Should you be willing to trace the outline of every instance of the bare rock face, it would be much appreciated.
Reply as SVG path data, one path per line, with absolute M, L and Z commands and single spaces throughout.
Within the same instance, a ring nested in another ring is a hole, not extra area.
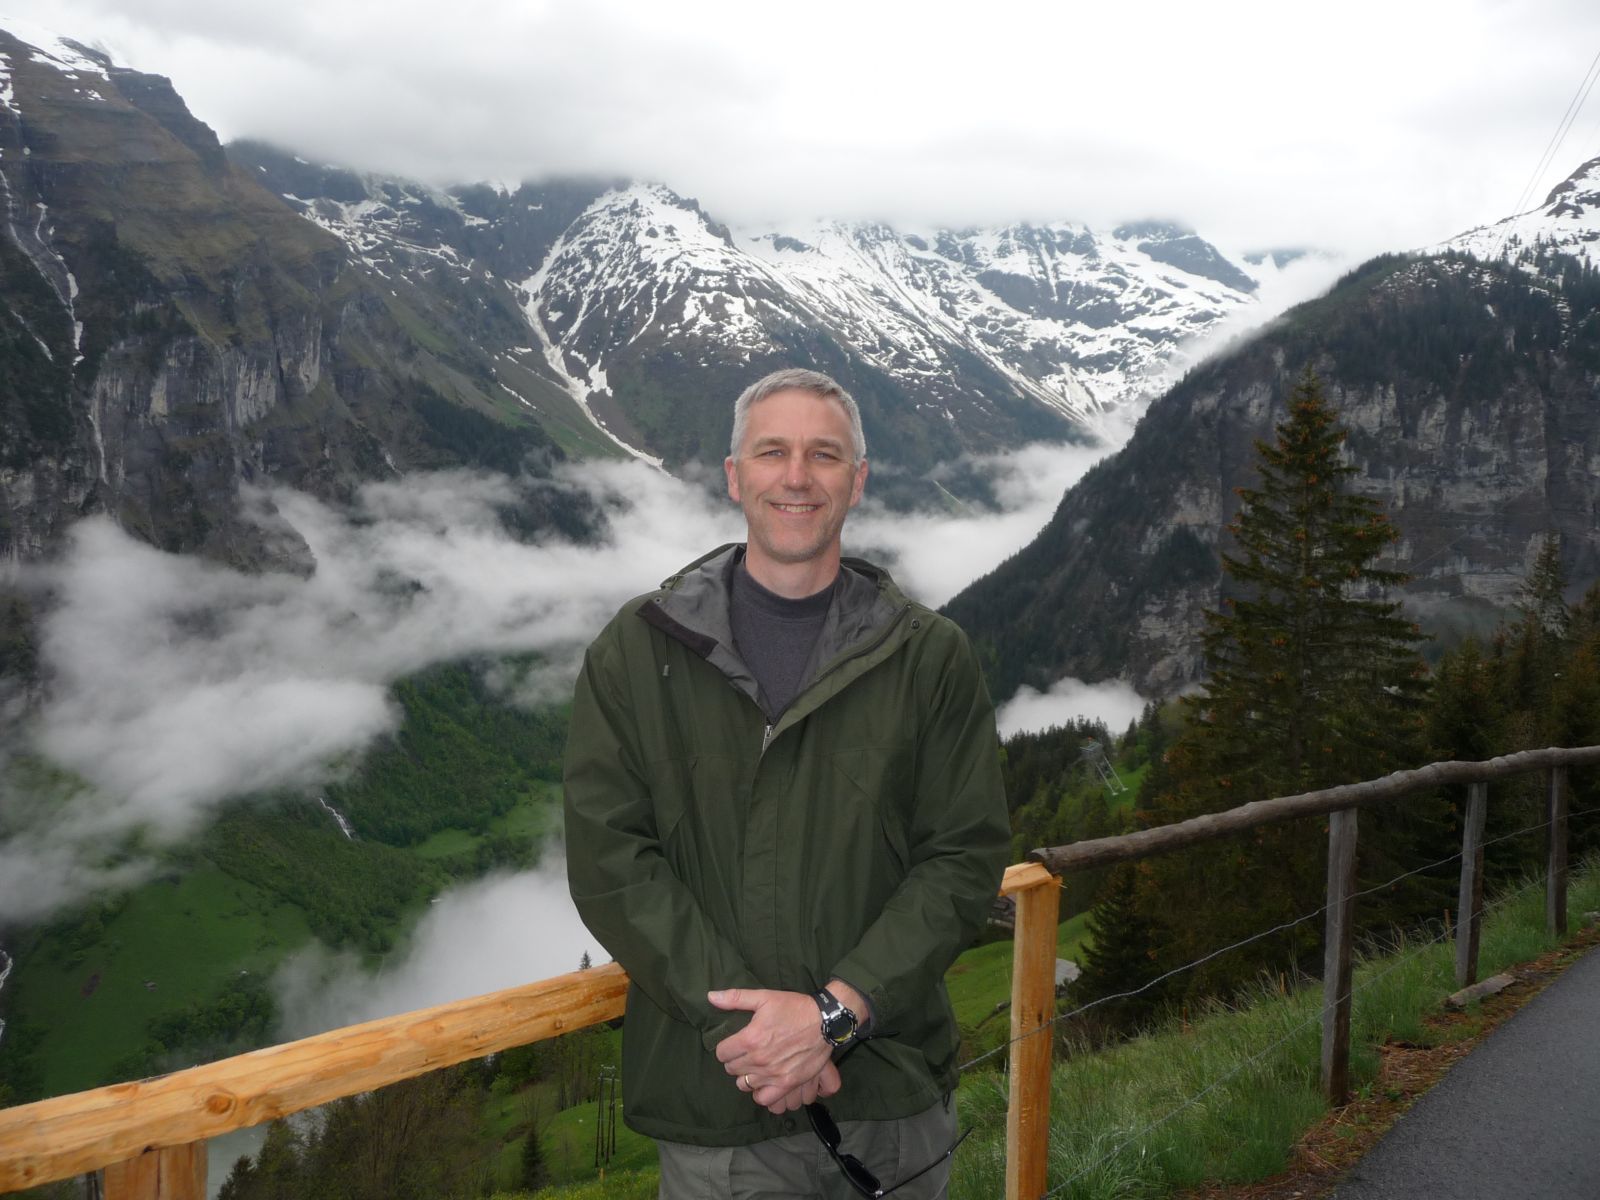
M 536 418 L 496 384 L 494 369 L 466 335 L 452 341 L 376 280 L 342 242 L 304 219 L 228 159 L 211 130 L 191 115 L 167 80 L 126 70 L 72 42 L 0 32 L 0 414 L 0 554 L 29 559 L 46 553 L 78 516 L 103 511 L 152 544 L 248 564 L 282 558 L 234 503 L 241 483 L 282 482 L 329 497 L 405 469 L 474 461 L 473 446 L 502 446 L 512 464 L 523 450 L 557 453 Z
M 1318 370 L 1349 434 L 1345 453 L 1358 471 L 1352 485 L 1382 502 L 1403 536 L 1392 565 L 1413 576 L 1402 597 L 1425 630 L 1447 637 L 1488 630 L 1511 600 L 1547 531 L 1562 535 L 1564 564 L 1575 593 L 1600 576 L 1600 280 L 1577 259 L 1554 253 L 1512 267 L 1448 255 L 1376 260 L 1349 276 L 1327 296 L 1296 309 L 1245 344 L 1197 369 L 1151 406 L 1132 442 L 1067 493 L 1054 519 L 1034 543 L 946 605 L 988 654 L 992 686 L 1003 696 L 1023 682 L 1042 688 L 1061 677 L 1129 679 L 1147 695 L 1169 695 L 1200 679 L 1203 613 L 1221 603 L 1220 532 L 1239 506 L 1234 490 L 1255 480 L 1254 442 L 1271 439 L 1289 393 L 1305 365 Z

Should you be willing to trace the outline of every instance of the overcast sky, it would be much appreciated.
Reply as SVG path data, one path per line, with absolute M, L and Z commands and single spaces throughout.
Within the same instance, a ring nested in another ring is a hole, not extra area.
M 443 181 L 611 171 L 664 182 L 737 225 L 818 216 L 964 224 L 1013 219 L 1077 219 L 1101 226 L 1134 216 L 1177 216 L 1228 248 L 1311 244 L 1348 254 L 1423 245 L 1510 213 L 1600 46 L 1600 5 L 1590 0 L 1351 0 L 1339 5 L 1228 3 L 895 5 L 817 0 L 802 6 L 695 3 L 384 0 L 0 0 L 7 12 L 108 49 L 127 65 L 171 76 L 197 115 L 225 137 L 262 136 L 312 157 Z M 1538 186 L 1536 198 L 1600 148 L 1600 88 Z

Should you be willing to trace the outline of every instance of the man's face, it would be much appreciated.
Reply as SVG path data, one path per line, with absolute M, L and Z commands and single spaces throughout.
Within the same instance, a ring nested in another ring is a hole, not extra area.
M 852 464 L 849 417 L 837 401 L 800 390 L 782 390 L 752 405 L 738 456 L 724 461 L 730 497 L 741 505 L 747 521 L 750 551 L 779 564 L 804 563 L 830 553 L 837 555 L 846 514 L 860 501 L 867 475 L 867 463 Z

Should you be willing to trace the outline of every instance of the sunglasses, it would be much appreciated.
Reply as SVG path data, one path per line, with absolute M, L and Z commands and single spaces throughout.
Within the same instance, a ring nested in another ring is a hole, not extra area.
M 942 1154 L 922 1168 L 886 1189 L 878 1179 L 858 1158 L 840 1149 L 841 1135 L 839 1128 L 824 1104 L 815 1102 L 804 1106 L 814 1132 L 854 1189 L 861 1195 L 874 1200 L 889 1195 L 920 1177 L 951 1157 L 960 1144 L 972 1132 L 970 1128 L 960 1134 L 952 1145 Z

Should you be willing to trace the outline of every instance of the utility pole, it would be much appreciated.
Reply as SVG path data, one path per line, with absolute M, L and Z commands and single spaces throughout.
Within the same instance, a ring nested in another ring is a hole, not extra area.
M 1128 790 L 1127 786 L 1119 779 L 1102 746 L 1096 739 L 1085 739 L 1080 745 L 1080 763 L 1096 773 L 1113 795 L 1120 795 Z

